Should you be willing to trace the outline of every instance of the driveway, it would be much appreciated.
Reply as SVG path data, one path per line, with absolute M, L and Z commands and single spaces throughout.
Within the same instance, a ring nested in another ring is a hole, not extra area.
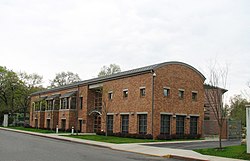
M 211 148 L 215 148 L 219 146 L 219 141 L 202 141 L 200 142 L 187 142 L 179 143 L 181 142 L 176 143 L 170 142 L 172 143 L 164 143 L 146 144 L 142 144 L 145 146 L 162 147 L 177 149 L 193 150 L 196 149 Z M 242 143 L 238 140 L 228 140 L 226 141 L 222 141 L 222 146 L 228 146 L 239 145 Z

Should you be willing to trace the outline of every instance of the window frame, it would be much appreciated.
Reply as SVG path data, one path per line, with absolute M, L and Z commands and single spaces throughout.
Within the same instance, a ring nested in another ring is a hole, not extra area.
M 190 135 L 194 136 L 198 135 L 198 121 L 199 117 L 195 116 L 190 116 Z
M 165 97 L 169 97 L 170 95 L 170 88 L 168 87 L 163 87 L 163 96 Z M 166 94 L 167 92 L 167 96 Z M 165 93 L 165 91 L 166 91 L 166 92 Z
M 199 92 L 193 91 L 192 92 L 192 101 L 196 101 L 195 102 L 197 101 L 198 93 Z
M 123 98 L 128 98 L 128 89 L 124 89 L 123 92 Z
M 185 90 L 183 89 L 179 89 L 178 92 L 178 97 L 181 101 L 182 100 L 185 98 Z
M 140 97 L 145 97 L 146 95 L 146 88 L 144 87 L 140 87 Z
M 80 100 L 80 108 L 82 111 L 83 107 L 83 97 L 81 95 Z
M 113 100 L 113 91 L 109 91 L 108 94 L 108 100 Z
M 114 116 L 112 115 L 107 115 L 107 132 L 108 134 L 113 133 L 114 121 Z M 112 118 L 112 119 L 111 120 L 111 118 Z
M 171 131 L 171 115 L 165 114 L 161 114 L 161 119 L 160 130 L 160 134 L 166 135 L 170 135 Z M 165 118 L 162 117 L 167 117 L 167 119 Z
M 143 135 L 147 134 L 147 114 L 138 114 L 138 132 L 139 134 L 143 134 Z
M 185 134 L 185 120 L 186 116 L 178 115 L 176 117 L 176 136 L 179 138 L 183 138 Z
M 125 114 L 127 115 L 121 115 L 121 133 L 125 134 L 129 133 L 129 114 Z

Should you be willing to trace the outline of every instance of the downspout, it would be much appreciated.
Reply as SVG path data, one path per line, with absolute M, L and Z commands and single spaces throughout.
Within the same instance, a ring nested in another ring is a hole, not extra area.
M 76 105 L 76 125 L 75 129 L 76 131 L 76 135 L 78 135 L 78 108 L 79 102 L 78 104 L 79 98 L 79 85 L 77 85 L 77 92 Z
M 151 71 L 152 75 L 152 106 L 151 121 L 151 133 L 154 140 L 154 88 L 156 73 L 155 74 L 154 70 Z

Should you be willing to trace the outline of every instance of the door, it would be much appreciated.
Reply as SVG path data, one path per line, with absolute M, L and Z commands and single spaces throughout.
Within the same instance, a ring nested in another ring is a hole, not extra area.
M 35 128 L 38 128 L 38 119 L 35 119 Z
M 79 120 L 79 130 L 80 134 L 82 131 L 82 127 L 83 121 L 81 120 Z
M 100 132 L 101 132 L 101 119 L 100 115 L 96 115 L 95 117 L 94 115 L 94 131 L 95 133 Z
M 50 129 L 50 119 L 47 119 L 47 129 Z
M 64 132 L 66 129 L 66 119 L 62 119 L 61 122 L 61 128 Z

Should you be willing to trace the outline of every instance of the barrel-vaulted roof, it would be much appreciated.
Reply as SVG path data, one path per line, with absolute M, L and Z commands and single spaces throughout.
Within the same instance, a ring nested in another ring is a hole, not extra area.
M 158 68 L 163 67 L 161 66 L 176 64 L 185 66 L 193 70 L 198 74 L 205 80 L 205 79 L 204 75 L 195 68 L 185 63 L 180 62 L 176 61 L 169 61 L 171 62 L 167 62 L 156 64 L 143 67 L 130 70 L 117 73 L 110 75 L 104 76 L 86 80 L 81 81 L 77 82 L 67 85 L 56 87 L 51 89 L 47 89 L 42 91 L 40 91 L 30 94 L 33 95 L 45 94 L 49 92 L 54 92 L 66 89 L 75 88 L 81 85 L 88 85 L 105 82 L 106 81 L 117 79 L 128 77 L 138 75 L 152 72 Z

